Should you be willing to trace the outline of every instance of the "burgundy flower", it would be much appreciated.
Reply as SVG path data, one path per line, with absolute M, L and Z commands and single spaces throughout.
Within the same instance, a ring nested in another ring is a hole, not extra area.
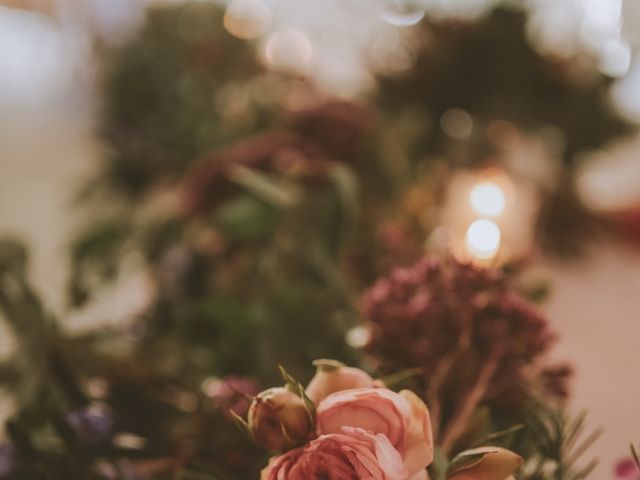
M 207 211 L 234 193 L 239 188 L 232 179 L 239 167 L 265 172 L 275 172 L 309 181 L 317 181 L 325 178 L 329 163 L 329 159 L 317 145 L 298 135 L 278 130 L 272 130 L 243 141 L 224 150 L 204 156 L 186 175 L 182 187 L 182 207 L 185 214 L 190 215 L 200 214 Z
M 311 139 L 326 150 L 328 154 L 337 159 L 348 161 L 353 161 L 357 156 L 362 146 L 363 140 L 372 127 L 372 113 L 362 105 L 343 101 L 329 101 L 295 110 L 292 115 L 295 129 L 305 137 Z
M 570 393 L 568 384 L 575 370 L 570 365 L 564 364 L 559 365 L 549 366 L 543 368 L 540 375 L 541 387 L 544 393 L 563 400 L 568 398 Z
M 615 470 L 616 480 L 640 480 L 640 470 L 636 464 L 632 459 L 626 459 L 621 461 L 616 465 Z
M 396 269 L 376 282 L 361 298 L 361 310 L 370 330 L 370 341 L 364 348 L 376 361 L 382 373 L 391 373 L 410 368 L 421 368 L 424 373 L 413 386 L 423 393 L 427 402 L 433 409 L 434 422 L 453 420 L 453 426 L 444 435 L 452 441 L 462 433 L 463 421 L 479 403 L 502 402 L 502 406 L 520 407 L 527 398 L 528 385 L 541 382 L 531 373 L 542 371 L 531 367 L 549 350 L 554 338 L 547 321 L 529 301 L 512 288 L 504 274 L 498 270 L 480 268 L 450 259 L 444 260 L 426 257 L 409 267 Z M 566 371 L 554 372 L 547 370 L 547 392 L 564 398 Z M 453 411 L 441 410 L 437 403 L 440 398 L 444 404 L 456 406 Z

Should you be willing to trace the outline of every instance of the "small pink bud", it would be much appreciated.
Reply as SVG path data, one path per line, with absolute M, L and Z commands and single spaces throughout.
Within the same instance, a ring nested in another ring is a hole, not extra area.
M 307 440 L 313 428 L 311 416 L 306 407 L 304 402 L 300 397 L 283 387 L 278 387 L 263 391 L 255 397 L 250 407 L 248 415 L 248 426 L 257 444 L 266 449 L 274 451 L 281 451 L 291 449 Z

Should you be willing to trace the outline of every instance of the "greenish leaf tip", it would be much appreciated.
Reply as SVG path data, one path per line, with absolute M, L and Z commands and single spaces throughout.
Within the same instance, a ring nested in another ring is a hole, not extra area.
M 316 367 L 318 371 L 333 371 L 346 366 L 341 362 L 336 360 L 330 359 L 317 359 L 312 362 L 312 365 Z

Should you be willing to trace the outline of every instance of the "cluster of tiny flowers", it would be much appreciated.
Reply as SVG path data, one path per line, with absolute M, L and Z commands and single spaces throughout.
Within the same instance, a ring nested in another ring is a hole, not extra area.
M 450 358 L 454 351 L 463 350 L 458 356 L 457 376 L 472 378 L 483 363 L 493 354 L 499 359 L 492 381 L 493 395 L 502 397 L 530 374 L 532 364 L 549 349 L 554 339 L 547 321 L 529 301 L 511 287 L 508 280 L 501 271 L 476 267 L 453 260 L 425 257 L 412 266 L 393 270 L 389 275 L 378 280 L 361 298 L 361 311 L 370 331 L 370 339 L 364 350 L 376 360 L 383 373 L 418 367 L 424 371 L 423 382 L 428 383 L 430 377 L 445 358 Z M 563 386 L 555 383 L 552 390 L 564 392 Z

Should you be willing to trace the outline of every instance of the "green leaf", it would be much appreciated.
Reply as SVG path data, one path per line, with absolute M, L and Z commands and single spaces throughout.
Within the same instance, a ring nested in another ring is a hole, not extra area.
M 639 471 L 640 471 L 640 458 L 636 449 L 634 445 L 632 444 L 630 444 L 630 449 L 634 460 Z
M 0 241 L 0 273 L 7 273 L 17 277 L 24 277 L 27 265 L 28 257 L 26 249 L 20 241 L 10 238 L 2 238 Z
M 288 390 L 297 395 L 299 395 L 299 382 L 296 381 L 294 377 L 290 375 L 282 365 L 277 366 L 285 383 L 285 386 Z
M 501 438 L 509 436 L 525 428 L 525 424 L 517 424 L 506 429 L 499 431 L 491 433 L 480 439 L 474 442 L 474 446 L 478 446 L 483 445 Z
M 229 412 L 240 431 L 247 434 L 250 438 L 254 438 L 253 437 L 251 430 L 246 420 L 239 415 L 231 409 L 227 410 Z
M 312 424 L 315 425 L 316 408 L 314 403 L 306 394 L 304 386 L 291 375 L 286 370 L 282 365 L 279 365 L 279 369 L 282 377 L 285 382 L 285 386 L 288 390 L 297 395 L 304 401 L 306 411 Z
M 460 470 L 469 468 L 478 464 L 482 461 L 482 459 L 490 452 L 484 451 L 479 451 L 476 449 L 471 450 L 467 450 L 459 454 L 453 459 L 449 465 L 447 472 L 447 477 Z
M 312 362 L 312 365 L 316 367 L 320 371 L 334 371 L 340 368 L 345 366 L 345 364 L 339 361 L 330 359 L 317 359 Z
M 277 213 L 273 208 L 257 199 L 248 195 L 242 195 L 227 202 L 220 206 L 213 215 L 217 226 L 226 238 L 237 241 L 250 241 L 260 239 L 272 232 L 276 225 L 278 217 Z
M 294 186 L 288 183 L 280 182 L 260 172 L 241 165 L 234 165 L 229 174 L 230 180 L 242 186 L 259 198 L 275 207 L 280 208 L 293 207 L 299 200 L 299 194 Z
M 298 384 L 298 395 L 303 399 L 306 411 L 312 426 L 315 426 L 316 416 L 316 407 L 313 401 L 308 397 L 304 388 L 301 384 Z
M 340 230 L 340 242 L 343 246 L 354 235 L 355 226 L 357 225 L 360 212 L 360 202 L 358 196 L 358 180 L 352 169 L 342 163 L 333 162 L 331 166 L 330 173 L 330 177 L 336 188 L 342 209 L 343 213 L 343 218 Z
M 434 457 L 433 462 L 428 468 L 429 474 L 429 478 L 438 480 L 446 478 L 445 476 L 449 465 L 449 461 L 441 447 L 435 446 L 434 451 Z

